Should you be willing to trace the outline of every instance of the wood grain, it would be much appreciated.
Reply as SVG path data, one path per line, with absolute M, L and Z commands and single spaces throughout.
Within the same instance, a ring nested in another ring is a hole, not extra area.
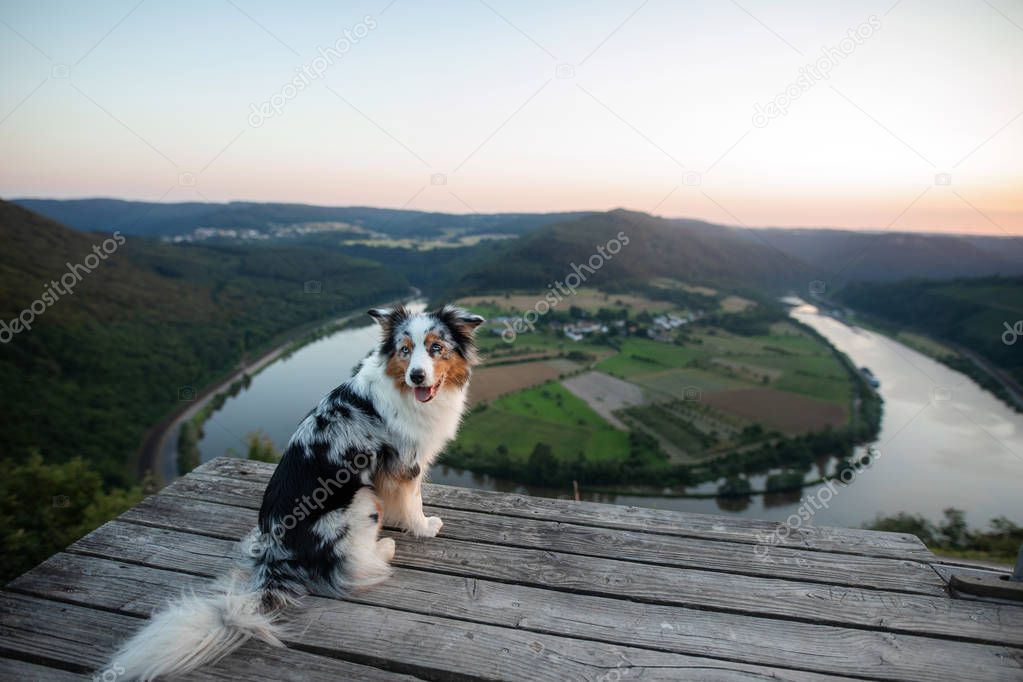
M 324 680 L 586 680 L 609 682 L 636 680 L 781 680 L 819 682 L 829 679 L 909 680 L 1023 680 L 1023 606 L 957 599 L 948 596 L 946 572 L 915 536 L 848 529 L 803 527 L 778 535 L 779 523 L 540 498 L 426 485 L 427 509 L 446 520 L 440 538 L 418 539 L 385 530 L 398 543 L 393 579 L 340 600 L 311 596 L 287 612 L 286 650 L 250 641 L 240 651 L 184 679 L 273 681 Z M 236 542 L 255 525 L 257 505 L 274 466 L 223 457 L 203 466 L 13 581 L 0 596 L 0 679 L 66 681 L 96 671 L 150 613 L 187 589 L 201 594 L 236 561 Z
M 423 540 L 391 533 L 398 541 L 395 565 L 431 571 L 538 586 L 550 589 L 661 604 L 692 607 L 802 621 L 987 642 L 1023 645 L 1023 609 L 936 597 L 731 574 L 630 563 L 623 561 L 447 539 L 442 531 L 440 537 Z M 169 495 L 155 495 L 124 514 L 120 519 L 159 528 L 174 529 L 237 541 L 255 525 L 256 511 Z
M 29 658 L 38 664 L 78 671 L 74 679 L 83 680 L 81 673 L 97 674 L 99 679 L 104 680 L 103 671 L 108 669 L 108 678 L 116 680 L 119 676 L 114 669 L 105 668 L 119 644 L 145 623 L 144 619 L 76 605 L 0 591 L 0 656 Z M 193 681 L 235 681 L 242 679 L 256 682 L 361 680 L 367 682 L 413 682 L 416 678 L 379 669 L 291 649 L 273 648 L 259 642 L 249 642 L 231 656 L 215 664 L 179 679 Z M 164 592 L 161 596 L 163 601 L 175 595 Z
M 978 656 L 988 655 L 986 666 L 1013 660 L 1000 649 L 908 636 L 781 621 L 674 607 L 653 606 L 460 577 L 398 569 L 392 581 L 351 595 L 349 601 L 538 632 L 679 653 L 790 668 L 817 670 L 815 661 L 827 659 L 829 672 L 883 680 L 947 679 L 947 674 L 978 664 Z M 144 616 L 163 604 L 166 597 L 187 588 L 200 592 L 211 583 L 171 571 L 84 556 L 59 554 L 14 582 L 10 588 L 37 595 Z M 344 612 L 344 604 L 311 598 L 305 601 Z M 225 557 L 223 571 L 233 562 Z
M 290 648 L 276 649 L 255 641 L 213 666 L 184 678 L 191 680 L 227 679 L 266 682 L 282 680 L 408 680 L 403 673 L 430 680 L 468 680 L 472 679 L 542 681 L 594 680 L 610 670 L 619 670 L 622 677 L 646 680 L 789 680 L 793 682 L 819 682 L 827 676 L 664 653 L 462 622 L 347 602 L 338 610 L 339 601 L 312 600 L 290 620 L 293 634 L 285 638 Z M 141 619 L 15 593 L 0 593 L 0 654 L 16 653 L 87 671 L 102 667 L 118 642 L 145 622 Z M 351 658 L 355 663 L 343 662 L 339 657 Z
M 427 514 L 441 516 L 446 522 L 444 536 L 450 538 L 663 565 L 766 577 L 775 577 L 840 585 L 917 593 L 939 596 L 947 594 L 945 583 L 925 562 L 757 545 L 595 527 L 563 522 L 518 518 L 511 522 L 504 516 L 456 509 L 426 506 Z M 258 510 L 265 485 L 257 481 L 233 479 L 199 473 L 177 480 L 162 493 Z
M 753 519 L 678 512 L 637 507 L 552 499 L 431 484 L 425 484 L 424 499 L 428 505 L 519 517 L 569 522 L 600 527 L 756 544 L 763 544 L 766 538 L 773 538 L 779 546 L 812 550 L 916 560 L 928 562 L 936 558 L 917 537 L 907 534 L 829 527 L 802 526 L 792 529 L 781 523 Z M 266 483 L 276 465 L 221 456 L 198 467 L 197 472 Z

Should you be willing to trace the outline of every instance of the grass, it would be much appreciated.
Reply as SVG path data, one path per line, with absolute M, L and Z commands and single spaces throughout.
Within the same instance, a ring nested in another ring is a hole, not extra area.
M 725 390 L 747 386 L 747 384 L 724 376 L 719 373 L 689 368 L 680 368 L 630 378 L 632 382 L 649 390 L 659 398 L 692 399 L 693 388 L 702 393 Z
M 497 399 L 485 409 L 474 412 L 466 419 L 457 441 L 460 446 L 470 448 L 478 445 L 486 451 L 503 444 L 508 449 L 510 459 L 525 462 L 538 442 L 548 443 L 557 458 L 564 461 L 574 460 L 581 451 L 588 460 L 624 459 L 629 451 L 628 434 L 613 427 L 583 401 L 572 394 L 558 382 L 551 382 Z
M 633 439 L 653 436 L 675 464 L 694 464 L 740 447 L 737 434 L 751 419 L 737 416 L 724 400 L 713 409 L 705 401 L 732 389 L 771 388 L 767 394 L 796 401 L 811 398 L 848 411 L 854 389 L 847 370 L 826 342 L 786 319 L 775 321 L 763 335 L 744 336 L 699 323 L 683 330 L 684 346 L 640 337 L 615 337 L 613 346 L 573 342 L 557 334 L 545 332 L 522 334 L 510 345 L 494 334 L 482 338 L 481 345 L 490 362 L 507 362 L 530 357 L 560 355 L 576 349 L 597 358 L 596 369 L 639 386 L 654 403 L 625 410 L 623 417 L 634 431 Z M 518 468 L 530 466 L 530 456 L 538 442 L 548 444 L 559 463 L 620 464 L 630 470 L 638 465 L 630 461 L 630 432 L 615 429 L 581 399 L 568 392 L 560 383 L 553 381 L 495 399 L 468 417 L 455 444 L 471 469 L 473 463 L 501 465 L 509 476 Z M 505 313 L 523 294 L 506 299 L 482 297 L 470 303 L 474 309 L 489 317 Z M 608 304 L 601 294 L 588 293 L 590 305 Z M 706 413 L 692 413 L 689 409 L 704 409 Z M 664 465 L 661 460 L 652 461 L 654 467 Z M 811 427 L 793 429 L 800 434 Z M 588 302 L 584 296 L 573 304 Z
M 638 294 L 623 294 L 606 293 L 590 287 L 583 287 L 576 290 L 575 294 L 563 298 L 554 309 L 563 312 L 574 306 L 593 313 L 603 308 L 620 310 L 626 308 L 635 314 L 644 309 L 654 314 L 674 309 L 675 305 L 666 301 L 655 300 Z M 484 307 L 503 310 L 505 314 L 520 315 L 536 306 L 547 292 L 541 291 L 522 293 L 510 293 L 506 295 L 492 295 L 470 296 L 459 299 L 457 303 L 476 310 Z
M 626 414 L 659 434 L 688 455 L 699 454 L 709 447 L 708 439 L 686 421 L 682 419 L 675 413 L 658 404 L 629 408 Z
M 640 338 L 629 338 L 622 343 L 619 353 L 598 363 L 597 368 L 611 375 L 626 379 L 659 372 L 683 366 L 691 360 L 702 356 L 700 349 L 694 346 L 683 347 Z
M 630 338 L 623 342 L 619 353 L 598 363 L 597 368 L 615 376 L 646 385 L 652 381 L 658 390 L 675 393 L 672 387 L 678 383 L 683 389 L 690 386 L 706 390 L 722 390 L 736 387 L 769 385 L 776 389 L 847 405 L 851 397 L 851 388 L 846 371 L 826 345 L 785 322 L 774 325 L 770 334 L 750 337 L 736 336 L 717 330 L 712 334 L 704 331 L 694 336 L 695 343 L 679 346 L 644 339 Z M 713 363 L 714 358 L 777 377 L 765 385 L 746 371 L 732 370 L 720 363 Z M 699 367 L 686 367 L 691 362 Z

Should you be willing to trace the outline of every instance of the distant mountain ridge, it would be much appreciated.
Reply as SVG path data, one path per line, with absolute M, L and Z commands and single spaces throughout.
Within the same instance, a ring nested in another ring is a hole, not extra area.
M 586 286 L 610 288 L 640 283 L 656 277 L 668 277 L 689 282 L 723 285 L 735 288 L 789 288 L 807 280 L 808 268 L 795 258 L 741 238 L 727 231 L 705 223 L 699 228 L 642 213 L 619 209 L 604 213 L 590 215 L 538 229 L 516 240 L 499 245 L 465 272 L 453 287 L 460 293 L 521 288 L 543 288 L 557 279 L 564 279 L 579 266 L 600 261 L 600 268 L 586 273 Z M 606 258 L 599 256 L 600 247 L 617 240 L 623 244 L 618 253 Z
M 36 199 L 13 199 L 14 203 L 78 230 L 87 231 L 120 231 L 127 235 L 162 237 L 188 234 L 198 228 L 230 228 L 266 230 L 275 225 L 327 222 L 342 222 L 396 237 L 438 237 L 451 230 L 468 235 L 489 233 L 521 234 L 544 225 L 581 216 L 586 212 L 549 213 L 452 214 L 355 206 L 338 207 L 283 203 L 238 202 L 222 203 L 161 203 L 128 201 L 104 198 L 66 200 Z
M 902 232 L 863 232 L 823 229 L 797 229 L 769 228 L 753 230 L 714 227 L 732 231 L 741 238 L 770 246 L 805 263 L 824 281 L 833 280 L 836 284 L 851 281 L 893 281 L 912 278 L 940 279 L 966 277 L 1012 276 L 1023 273 L 1023 240 L 1011 237 L 906 233 Z
M 583 247 L 591 230 L 603 233 L 610 222 L 628 220 L 638 226 L 641 238 L 653 241 L 628 251 L 611 270 L 622 276 L 639 275 L 647 269 L 662 275 L 679 268 L 690 276 L 730 281 L 749 279 L 751 284 L 785 285 L 804 292 L 810 281 L 821 280 L 830 291 L 854 281 L 895 281 L 903 279 L 1006 276 L 1023 275 L 1023 240 L 1011 237 L 855 231 L 826 229 L 740 228 L 691 219 L 661 218 L 634 211 L 537 213 L 455 214 L 363 207 L 335 207 L 298 204 L 241 202 L 168 204 L 101 199 L 62 200 L 22 199 L 14 202 L 81 231 L 121 231 L 127 235 L 165 237 L 190 233 L 200 227 L 269 230 L 272 226 L 335 222 L 344 223 L 401 239 L 432 239 L 456 233 L 461 235 L 502 234 L 523 238 L 514 243 L 481 245 L 471 250 L 465 273 L 444 274 L 445 280 L 480 284 L 487 274 L 472 274 L 481 262 L 510 286 L 533 286 L 551 281 L 536 274 L 542 265 L 560 272 L 567 262 L 549 256 L 588 256 Z M 311 236 L 322 248 L 340 244 L 340 237 Z M 357 249 L 358 256 L 373 258 L 374 247 Z M 543 250 L 540 241 L 549 239 L 556 248 Z M 392 254 L 386 260 L 403 263 Z

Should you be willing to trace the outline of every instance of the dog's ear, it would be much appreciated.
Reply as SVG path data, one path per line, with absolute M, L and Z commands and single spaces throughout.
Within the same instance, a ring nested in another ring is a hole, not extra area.
M 442 319 L 448 320 L 451 324 L 456 325 L 467 333 L 472 334 L 476 328 L 485 322 L 485 319 L 481 316 L 454 305 L 449 304 L 444 306 L 437 312 L 437 316 Z
M 376 322 L 382 326 L 386 324 L 390 318 L 394 310 L 390 308 L 375 308 L 367 311 L 367 314 L 373 318 Z
M 487 321 L 481 315 L 466 312 L 458 318 L 459 323 L 473 330 Z

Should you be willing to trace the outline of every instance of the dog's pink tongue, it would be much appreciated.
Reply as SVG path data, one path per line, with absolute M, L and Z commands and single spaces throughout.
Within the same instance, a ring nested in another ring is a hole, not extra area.
M 416 399 L 421 402 L 426 402 L 430 400 L 432 396 L 431 392 L 431 388 L 421 387 L 416 387 L 414 391 Z

